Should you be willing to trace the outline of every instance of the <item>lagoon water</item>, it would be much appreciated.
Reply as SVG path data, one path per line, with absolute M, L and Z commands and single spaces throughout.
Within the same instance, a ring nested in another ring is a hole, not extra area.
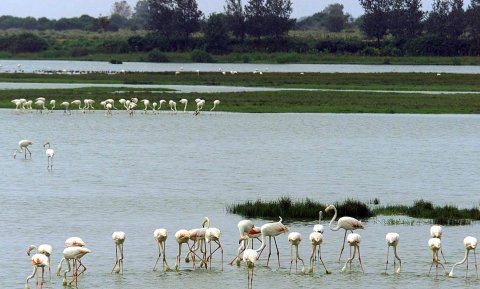
M 195 117 L 188 113 L 149 115 L 136 114 L 132 119 L 123 111 L 106 118 L 102 112 L 66 115 L 59 111 L 49 114 L 28 113 L 19 115 L 12 110 L 0 110 L 0 156 L 1 160 L 0 173 L 0 288 L 23 288 L 25 279 L 32 271 L 29 258 L 25 253 L 28 245 L 46 243 L 53 244 L 52 269 L 58 264 L 65 239 L 72 236 L 81 236 L 93 252 L 82 259 L 89 270 L 79 279 L 79 288 L 212 288 L 246 288 L 247 269 L 228 265 L 238 246 L 237 222 L 243 218 L 226 212 L 225 205 L 246 200 L 273 199 L 283 196 L 320 200 L 326 203 L 351 197 L 366 201 L 378 197 L 382 204 L 408 204 L 421 197 L 439 204 L 455 204 L 461 207 L 479 206 L 480 151 L 479 140 L 480 116 L 474 115 L 288 114 L 205 113 Z M 361 251 L 365 275 L 356 265 L 351 272 L 341 273 L 338 257 L 344 232 L 325 231 L 322 251 L 325 263 L 332 274 L 327 276 L 317 264 L 314 275 L 289 274 L 289 246 L 286 235 L 278 236 L 282 268 L 277 268 L 275 258 L 268 269 L 264 254 L 255 269 L 254 288 L 311 288 L 325 286 L 332 288 L 360 287 L 397 288 L 425 288 L 480 287 L 480 280 L 475 280 L 472 263 L 468 279 L 463 278 L 465 265 L 456 267 L 455 278 L 427 276 L 431 255 L 427 244 L 430 224 L 419 222 L 412 226 L 384 224 L 385 218 L 367 220 L 366 229 L 358 232 L 362 237 Z M 151 272 L 158 251 L 153 237 L 154 229 L 162 227 L 170 231 L 166 246 L 168 263 L 173 268 L 177 246 L 173 236 L 177 229 L 200 227 L 203 216 L 209 216 L 213 226 L 221 229 L 225 255 L 225 270 L 220 270 L 219 255 L 215 256 L 213 271 L 191 270 L 191 264 L 182 263 L 180 272 Z M 470 235 L 480 238 L 480 224 L 444 227 L 443 250 L 447 259 L 447 269 L 464 257 L 463 238 Z M 401 235 L 398 251 L 403 263 L 403 273 L 383 275 L 386 255 L 385 234 L 394 231 Z M 125 275 L 111 275 L 116 249 L 110 235 L 117 230 L 125 230 Z M 291 231 L 303 233 L 300 254 L 307 262 L 310 249 L 308 237 L 315 222 L 293 222 L 284 218 Z M 32 140 L 32 159 L 11 158 L 17 142 L 25 137 Z M 48 171 L 42 142 L 49 139 L 55 152 L 53 171 Z M 61 279 L 55 277 L 42 288 L 62 288 Z M 257 225 L 273 220 L 253 219 Z M 346 248 L 342 260 L 346 260 L 348 253 Z

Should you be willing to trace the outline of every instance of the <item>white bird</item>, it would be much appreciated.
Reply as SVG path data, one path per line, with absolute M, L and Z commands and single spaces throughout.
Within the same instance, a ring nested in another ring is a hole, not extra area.
M 69 114 L 71 114 L 71 113 L 69 109 L 69 107 L 70 103 L 65 101 L 60 104 L 64 107 L 64 114 L 65 114 L 67 113 L 67 109 Z
M 430 229 L 430 234 L 432 238 L 435 238 L 442 239 L 442 233 L 443 235 L 442 228 L 442 227 L 438 225 L 432 225 Z M 440 248 L 440 252 L 444 260 L 445 265 L 447 263 L 445 258 L 443 252 L 442 248 Z
M 249 244 L 248 241 L 251 239 L 247 236 L 249 235 L 243 235 L 239 242 L 246 241 L 246 245 L 247 249 L 243 252 L 243 256 L 242 259 L 245 263 L 247 267 L 248 277 L 247 281 L 248 285 L 247 287 L 251 289 L 252 287 L 253 289 L 253 270 L 255 266 L 255 264 L 258 258 L 258 252 L 259 251 L 248 248 Z
M 240 239 L 239 243 L 240 245 L 237 251 L 236 257 L 228 264 L 232 265 L 235 260 L 237 261 L 236 263 L 238 267 L 239 266 L 241 261 L 240 254 L 247 248 L 245 240 L 241 237 L 247 236 L 251 238 L 257 238 L 262 235 L 261 234 L 261 228 L 259 227 L 255 227 L 252 221 L 250 220 L 242 220 L 238 222 L 237 226 L 239 230 L 240 235 Z M 253 246 L 253 239 L 252 241 L 252 248 Z
M 14 152 L 13 157 L 15 160 L 17 152 L 18 153 L 25 153 L 25 160 L 26 158 L 26 154 L 28 150 L 30 157 L 31 159 L 31 151 L 27 147 L 33 144 L 33 142 L 29 140 L 20 140 L 18 144 L 20 150 L 16 149 Z
M 123 274 L 123 260 L 124 262 L 123 246 L 125 239 L 126 236 L 124 232 L 120 231 L 119 231 L 112 233 L 112 238 L 115 244 L 116 250 L 116 261 L 111 273 L 116 272 L 114 273 L 119 273 Z
M 169 104 L 171 111 L 173 111 L 175 114 L 177 111 L 176 106 L 176 102 L 172 100 L 171 101 L 170 99 Z
M 283 218 L 279 217 L 280 220 L 278 222 L 268 223 L 261 226 L 261 237 L 262 243 L 259 249 L 255 250 L 258 252 L 262 251 L 266 246 L 266 237 L 269 237 L 269 254 L 267 260 L 267 265 L 268 267 L 270 257 L 271 255 L 271 240 L 273 236 L 277 252 L 278 266 L 280 267 L 279 251 L 278 248 L 275 237 L 283 233 L 289 232 L 288 231 L 288 227 L 282 224 L 282 219 Z
M 214 103 L 214 105 L 210 111 L 213 111 L 216 107 L 216 106 L 220 104 L 220 100 L 214 100 L 213 105 Z
M 186 229 L 181 229 L 175 233 L 175 238 L 178 244 L 178 254 L 176 260 L 175 270 L 178 271 L 180 267 L 181 253 L 181 248 L 184 243 L 187 244 L 187 248 L 189 248 L 188 241 L 189 243 L 190 237 L 189 231 L 185 230 Z
M 397 254 L 397 246 L 399 242 L 399 237 L 400 237 L 398 233 L 388 233 L 385 238 L 387 245 L 387 259 L 386 263 L 385 272 L 386 274 L 389 258 L 389 251 L 390 247 L 393 247 L 394 257 L 394 272 L 395 270 L 396 262 L 395 262 L 397 258 L 399 261 L 399 267 L 396 271 L 397 274 L 399 274 L 401 270 L 401 260 Z
M 166 103 L 166 100 L 162 99 L 159 101 L 159 107 L 158 109 L 160 112 L 162 105 Z
M 64 286 L 71 285 L 75 280 L 76 284 L 76 287 L 78 287 L 78 277 L 85 272 L 86 268 L 84 266 L 84 270 L 78 274 L 78 268 L 75 268 L 75 264 L 73 267 L 73 276 L 72 280 L 68 283 L 66 277 L 68 272 L 69 273 L 72 269 L 69 261 L 78 261 L 81 265 L 80 259 L 85 255 L 92 252 L 88 248 L 75 246 L 67 247 L 63 252 L 63 257 L 58 265 L 56 275 L 60 277 L 63 261 L 67 261 L 68 268 L 64 271 L 63 275 L 64 277 L 62 283 Z
M 38 270 L 39 266 L 42 270 L 41 283 L 41 287 L 43 287 L 44 279 L 44 271 L 45 267 L 50 267 L 50 265 L 49 260 L 47 256 L 43 254 L 36 254 L 32 256 L 31 260 L 32 264 L 34 267 L 34 269 L 31 275 L 27 277 L 25 285 L 25 289 L 29 289 L 28 281 L 33 278 L 36 274 Z M 38 278 L 37 276 L 36 288 L 38 288 Z
M 78 108 L 79 110 L 82 109 L 81 104 L 81 100 L 77 100 L 79 99 L 72 101 L 71 104 L 74 105 L 78 105 Z
M 298 261 L 299 259 L 302 263 L 302 268 L 301 272 L 303 273 L 305 272 L 305 268 L 303 259 L 299 256 L 298 248 L 300 243 L 302 239 L 301 234 L 297 232 L 290 232 L 288 236 L 288 240 L 291 245 L 291 249 L 290 266 L 290 274 L 291 272 L 293 260 L 293 249 L 295 246 L 295 255 L 296 271 L 297 273 Z
M 147 99 L 142 99 L 141 101 L 144 105 L 144 112 L 146 115 L 149 105 L 150 107 L 150 101 Z
M 51 274 L 50 263 L 51 265 L 51 257 L 53 250 L 52 246 L 48 244 L 42 244 L 38 246 L 38 249 L 35 245 L 31 245 L 28 247 L 27 254 L 29 257 L 33 250 L 36 250 L 38 254 L 42 254 L 46 256 L 48 260 L 48 266 L 50 278 L 50 280 L 52 279 Z
M 323 234 L 319 232 L 312 232 L 309 237 L 310 243 L 311 241 L 312 251 L 310 259 L 310 267 L 309 272 L 313 274 L 313 270 L 315 259 L 315 255 L 317 247 L 318 247 L 318 258 L 324 267 L 326 274 L 330 274 L 330 273 L 327 269 L 322 259 L 321 254 L 321 246 L 323 242 Z
M 55 107 L 56 101 L 55 100 L 51 100 L 50 102 L 51 108 L 50 107 L 50 112 L 54 112 L 53 111 Z
M 40 113 L 43 113 L 43 109 L 44 110 L 48 109 L 45 106 L 45 101 L 40 99 L 38 99 L 35 101 L 35 105 L 40 108 L 38 108 L 38 109 Z
M 113 107 L 111 103 L 107 103 L 105 104 L 106 114 L 104 115 L 110 115 L 111 117 L 112 113 L 112 107 Z
M 210 251 L 209 255 L 206 259 L 207 263 L 209 260 L 210 264 L 210 270 L 212 266 L 212 257 L 215 252 L 220 249 L 221 253 L 221 267 L 223 272 L 223 248 L 221 244 L 220 239 L 221 231 L 217 228 L 210 228 L 210 223 L 208 219 L 207 218 L 208 222 L 207 228 L 205 232 L 205 242 L 210 244 Z M 217 244 L 217 248 L 212 252 L 212 242 L 214 242 Z
M 323 234 L 324 232 L 324 226 L 321 224 L 323 213 L 320 209 L 319 214 L 319 223 L 314 225 L 313 230 L 315 232 L 317 232 Z
M 465 263 L 466 260 L 467 264 L 467 267 L 465 277 L 467 278 L 468 271 L 469 265 L 468 260 L 468 256 L 470 251 L 473 250 L 475 263 L 475 269 L 477 277 L 478 279 L 478 267 L 476 255 L 476 248 L 478 243 L 476 238 L 471 236 L 467 236 L 469 237 L 464 238 L 463 242 L 466 250 L 464 259 L 459 262 L 454 264 L 449 274 L 450 277 L 453 277 L 453 271 L 456 266 Z
M 45 141 L 43 147 L 45 148 L 48 144 L 48 147 L 45 152 L 47 157 L 47 169 L 51 169 L 53 168 L 53 164 L 54 150 L 50 148 L 50 143 L 47 141 Z
M 446 275 L 447 273 L 442 263 L 439 262 L 439 258 L 438 254 L 441 248 L 441 239 L 437 238 L 430 238 L 428 242 L 428 246 L 430 247 L 432 254 L 432 261 L 429 273 L 430 274 L 432 267 L 435 263 L 436 267 L 436 274 L 438 277 L 438 265 L 441 265 L 443 268 L 445 272 Z
M 156 271 L 156 267 L 159 260 L 162 255 L 163 255 L 163 265 L 164 271 L 170 271 L 170 268 L 166 260 L 165 249 L 165 243 L 168 236 L 168 233 L 166 229 L 161 228 L 154 230 L 154 237 L 157 242 L 158 247 L 159 251 L 158 257 L 153 269 L 153 271 Z
M 186 112 L 187 104 L 188 104 L 188 100 L 186 99 L 180 99 L 179 102 L 183 104 L 184 104 L 184 112 Z
M 351 269 L 352 262 L 355 257 L 356 252 L 358 249 L 358 257 L 362 272 L 364 272 L 362 264 L 360 250 L 360 246 L 361 238 L 359 234 L 355 233 L 350 233 L 347 238 L 347 241 L 352 248 L 353 246 L 353 252 L 341 270 L 342 272 L 346 271 L 347 264 L 350 263 L 350 267 Z

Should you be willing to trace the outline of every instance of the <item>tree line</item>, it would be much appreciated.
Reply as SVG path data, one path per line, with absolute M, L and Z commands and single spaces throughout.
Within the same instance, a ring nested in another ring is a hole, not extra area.
M 110 16 L 93 17 L 86 15 L 78 17 L 53 20 L 44 18 L 0 16 L 0 29 L 18 28 L 30 30 L 67 30 L 76 29 L 88 31 L 115 31 L 122 29 L 148 31 L 131 37 L 122 43 L 113 42 L 102 45 L 106 52 L 150 51 L 156 49 L 163 51 L 188 51 L 196 49 L 212 53 L 245 52 L 259 51 L 268 52 L 282 51 L 295 52 L 346 53 L 368 55 L 400 56 L 405 55 L 434 55 L 447 56 L 480 54 L 480 0 L 472 0 L 467 9 L 463 9 L 464 0 L 434 0 L 431 12 L 423 12 L 421 0 L 359 0 L 365 14 L 356 19 L 343 11 L 343 4 L 331 4 L 322 11 L 299 21 L 290 17 L 293 10 L 291 0 L 248 0 L 244 6 L 241 0 L 225 0 L 224 13 L 213 13 L 207 17 L 199 10 L 196 0 L 139 0 L 133 9 L 125 0 L 113 3 Z M 287 36 L 292 29 L 313 30 L 324 30 L 336 32 L 359 29 L 365 37 L 336 38 L 331 37 L 315 41 Z M 30 41 L 26 41 L 17 35 L 7 35 L 0 39 L 0 49 L 22 52 L 22 44 L 14 44 L 19 41 L 27 42 L 28 49 L 46 50 L 49 44 L 45 40 L 34 38 Z M 201 32 L 200 36 L 191 37 L 196 32 Z

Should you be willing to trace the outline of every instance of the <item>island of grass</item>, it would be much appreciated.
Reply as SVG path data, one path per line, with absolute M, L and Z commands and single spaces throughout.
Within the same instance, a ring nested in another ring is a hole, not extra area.
M 430 219 L 433 223 L 449 225 L 467 224 L 473 220 L 475 221 L 480 220 L 480 210 L 476 207 L 469 209 L 460 209 L 452 205 L 434 206 L 431 202 L 423 200 L 417 200 L 411 205 L 389 205 L 385 206 L 375 205 L 379 201 L 367 203 L 356 200 L 348 199 L 342 202 L 333 203 L 338 210 L 338 217 L 347 216 L 365 220 L 377 216 L 395 216 L 402 215 L 414 218 L 426 219 Z M 288 197 L 281 197 L 280 199 L 268 201 L 263 200 L 249 201 L 233 204 L 227 206 L 227 212 L 240 215 L 249 218 L 259 218 L 274 219 L 280 216 L 285 219 L 306 220 L 314 220 L 318 219 L 318 212 L 324 210 L 329 204 L 317 202 L 310 199 L 299 200 L 295 201 Z M 324 213 L 325 220 L 330 220 L 334 213 Z

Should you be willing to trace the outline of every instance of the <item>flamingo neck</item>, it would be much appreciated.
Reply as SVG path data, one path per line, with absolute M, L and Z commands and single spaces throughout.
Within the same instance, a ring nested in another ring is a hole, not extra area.
M 265 234 L 262 233 L 261 238 L 261 245 L 258 249 L 254 250 L 258 253 L 262 251 L 266 246 L 266 238 Z
M 329 224 L 329 228 L 334 231 L 338 231 L 339 229 L 339 227 L 338 226 L 334 228 L 333 229 L 332 225 L 335 220 L 337 216 L 337 210 L 335 206 L 332 206 L 334 211 L 334 215 L 331 220 Z

